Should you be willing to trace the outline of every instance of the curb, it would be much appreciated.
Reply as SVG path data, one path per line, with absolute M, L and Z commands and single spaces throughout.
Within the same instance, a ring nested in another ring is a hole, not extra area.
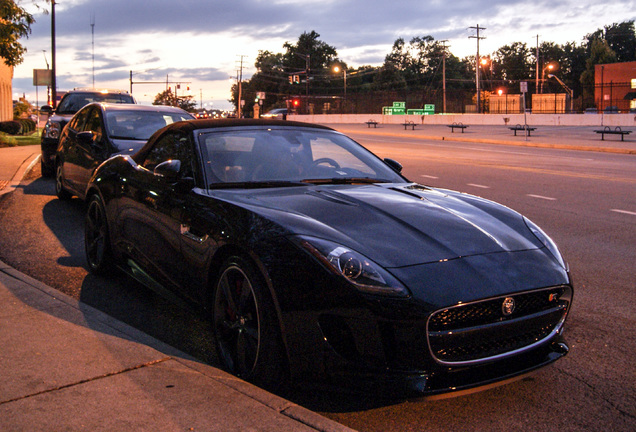
M 32 154 L 27 157 L 22 163 L 16 172 L 11 180 L 7 182 L 0 182 L 0 198 L 4 195 L 13 192 L 20 183 L 24 177 L 26 173 L 30 171 L 35 165 L 39 161 L 41 154 L 37 153 L 36 155 Z
M 338 423 L 310 410 L 279 397 L 206 363 L 202 363 L 193 357 L 141 331 L 57 290 L 20 272 L 2 261 L 0 261 L 0 278 L 13 278 L 41 292 L 42 295 L 47 296 L 75 309 L 85 316 L 90 315 L 93 322 L 99 322 L 120 332 L 135 342 L 149 347 L 167 355 L 171 359 L 194 371 L 259 403 L 274 411 L 276 415 L 284 416 L 320 432 L 354 432 L 356 431 Z

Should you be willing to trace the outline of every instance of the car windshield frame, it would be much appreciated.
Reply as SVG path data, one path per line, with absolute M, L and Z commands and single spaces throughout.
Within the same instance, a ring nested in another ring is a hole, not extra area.
M 104 117 L 104 124 L 108 135 L 111 140 L 127 140 L 146 141 L 158 130 L 170 124 L 181 121 L 190 120 L 194 117 L 186 112 L 164 111 L 153 109 L 144 110 L 134 109 L 129 110 L 123 109 L 105 110 Z M 124 144 L 122 148 L 127 148 L 128 144 Z
M 70 92 L 65 95 L 60 102 L 56 110 L 56 114 L 74 114 L 82 108 L 90 103 L 96 102 L 111 103 L 125 103 L 134 104 L 135 102 L 134 98 L 129 94 L 125 93 L 113 93 L 91 92 Z
M 213 189 L 260 188 L 311 185 L 393 183 L 405 184 L 410 182 L 390 167 L 376 155 L 346 135 L 333 130 L 299 126 L 260 126 L 249 126 L 214 128 L 195 131 L 195 136 L 199 150 L 207 187 Z

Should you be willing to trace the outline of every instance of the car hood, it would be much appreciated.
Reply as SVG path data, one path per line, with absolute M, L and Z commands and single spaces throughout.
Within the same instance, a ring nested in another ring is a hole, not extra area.
M 372 185 L 336 185 L 231 191 L 214 191 L 210 193 L 230 200 L 280 225 L 289 233 L 323 238 L 345 245 L 365 255 L 384 267 L 401 267 L 436 262 L 477 255 L 538 249 L 543 246 L 527 227 L 521 215 L 503 206 L 481 198 L 452 191 L 430 188 L 414 184 L 376 184 Z

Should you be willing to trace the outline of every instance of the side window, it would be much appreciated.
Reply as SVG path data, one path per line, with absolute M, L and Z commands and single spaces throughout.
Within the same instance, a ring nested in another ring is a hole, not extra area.
M 83 128 L 83 131 L 90 131 L 94 132 L 95 136 L 95 141 L 97 142 L 101 141 L 103 134 L 103 129 L 100 111 L 93 107 L 88 115 L 86 122 Z
M 73 129 L 73 130 L 78 132 L 82 131 L 88 114 L 89 114 L 90 108 L 88 108 L 78 112 L 71 120 L 69 123 L 69 128 Z
M 166 161 L 177 159 L 181 161 L 181 175 L 188 177 L 194 177 L 193 162 L 193 146 L 189 135 L 179 131 L 168 132 L 155 143 L 154 147 L 150 150 L 142 164 L 143 167 L 151 171 L 159 164 Z

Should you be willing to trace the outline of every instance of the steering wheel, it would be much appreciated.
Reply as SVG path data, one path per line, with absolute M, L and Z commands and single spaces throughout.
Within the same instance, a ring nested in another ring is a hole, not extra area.
M 311 165 L 310 170 L 316 167 L 321 164 L 326 163 L 330 165 L 335 169 L 338 170 L 341 168 L 339 164 L 334 159 L 326 157 L 325 157 L 314 160 Z

